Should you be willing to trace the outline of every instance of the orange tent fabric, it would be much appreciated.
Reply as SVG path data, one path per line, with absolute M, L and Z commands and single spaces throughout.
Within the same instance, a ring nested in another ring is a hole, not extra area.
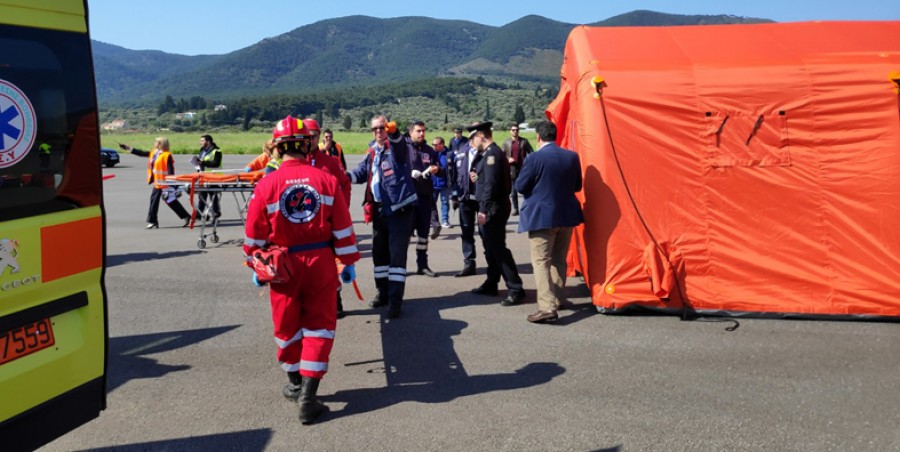
M 559 95 L 545 112 L 559 127 L 558 143 L 580 153 L 584 172 L 583 204 L 587 222 L 576 231 L 569 261 L 584 277 L 601 312 L 617 312 L 636 306 L 679 312 L 685 302 L 697 312 L 710 314 L 787 316 L 900 317 L 900 22 L 811 22 L 777 24 L 673 27 L 577 27 L 567 39 Z M 591 82 L 603 79 L 601 97 Z

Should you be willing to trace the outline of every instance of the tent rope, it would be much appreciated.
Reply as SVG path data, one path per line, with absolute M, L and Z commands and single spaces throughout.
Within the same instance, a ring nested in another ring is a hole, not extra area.
M 682 283 L 676 270 L 667 253 L 665 253 L 649 227 L 636 203 L 626 179 L 625 175 L 616 150 L 608 118 L 605 101 L 602 95 L 602 90 L 606 83 L 602 81 L 594 83 L 601 106 L 602 115 L 612 153 L 626 193 L 633 208 L 645 231 L 648 235 L 657 251 L 665 260 L 674 277 L 676 289 L 682 301 L 682 308 L 681 321 L 692 320 L 710 322 L 733 322 L 733 325 L 725 328 L 725 331 L 734 331 L 741 325 L 736 319 L 715 319 L 706 317 L 699 314 L 690 305 L 686 295 L 686 290 L 682 291 Z

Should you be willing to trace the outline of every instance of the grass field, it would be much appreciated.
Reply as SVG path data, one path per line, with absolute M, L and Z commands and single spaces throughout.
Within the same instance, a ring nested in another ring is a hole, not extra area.
M 169 139 L 172 152 L 178 154 L 194 154 L 199 152 L 199 140 L 200 134 L 192 133 L 162 133 L 157 135 L 145 134 L 109 134 L 103 133 L 101 137 L 101 146 L 118 150 L 118 143 L 126 144 L 141 149 L 150 150 L 156 137 L 163 136 Z M 213 134 L 213 139 L 223 152 L 227 154 L 257 154 L 261 152 L 262 146 L 265 141 L 271 138 L 271 134 L 265 133 L 243 132 L 244 133 L 231 132 L 229 133 Z M 371 133 L 335 131 L 334 135 L 335 139 L 342 147 L 345 153 L 352 154 L 363 154 L 372 138 Z M 426 138 L 430 144 L 435 136 L 441 136 L 447 141 L 453 137 L 452 133 L 441 132 L 437 134 L 426 132 Z M 493 138 L 499 144 L 509 137 L 508 131 L 496 130 Z M 524 132 L 520 135 L 530 140 L 532 145 L 536 147 L 536 140 L 533 132 Z

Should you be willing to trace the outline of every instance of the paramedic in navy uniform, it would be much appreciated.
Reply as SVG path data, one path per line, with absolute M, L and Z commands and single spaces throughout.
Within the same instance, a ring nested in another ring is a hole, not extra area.
M 368 306 L 374 308 L 389 305 L 388 318 L 400 317 L 406 282 L 407 251 L 414 223 L 414 211 L 417 200 L 412 174 L 412 162 L 416 155 L 406 146 L 406 138 L 396 130 L 396 124 L 387 122 L 385 116 L 375 116 L 371 122 L 371 129 L 374 136 L 365 157 L 358 167 L 347 173 L 353 183 L 367 185 L 364 195 L 364 209 L 370 209 L 372 213 L 371 220 L 373 224 L 372 255 L 377 295 Z

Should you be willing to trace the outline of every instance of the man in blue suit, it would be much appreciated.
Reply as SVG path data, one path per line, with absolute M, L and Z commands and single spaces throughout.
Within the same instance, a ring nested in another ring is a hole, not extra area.
M 537 293 L 538 311 L 528 316 L 527 321 L 534 323 L 552 322 L 558 319 L 558 309 L 565 300 L 565 286 L 567 270 L 567 255 L 574 227 L 584 222 L 581 206 L 575 195 L 582 187 L 582 171 L 579 156 L 574 152 L 555 145 L 557 131 L 556 126 L 548 121 L 541 121 L 536 127 L 538 150 L 527 157 L 515 184 L 516 190 L 524 196 L 518 232 L 528 232 Z

